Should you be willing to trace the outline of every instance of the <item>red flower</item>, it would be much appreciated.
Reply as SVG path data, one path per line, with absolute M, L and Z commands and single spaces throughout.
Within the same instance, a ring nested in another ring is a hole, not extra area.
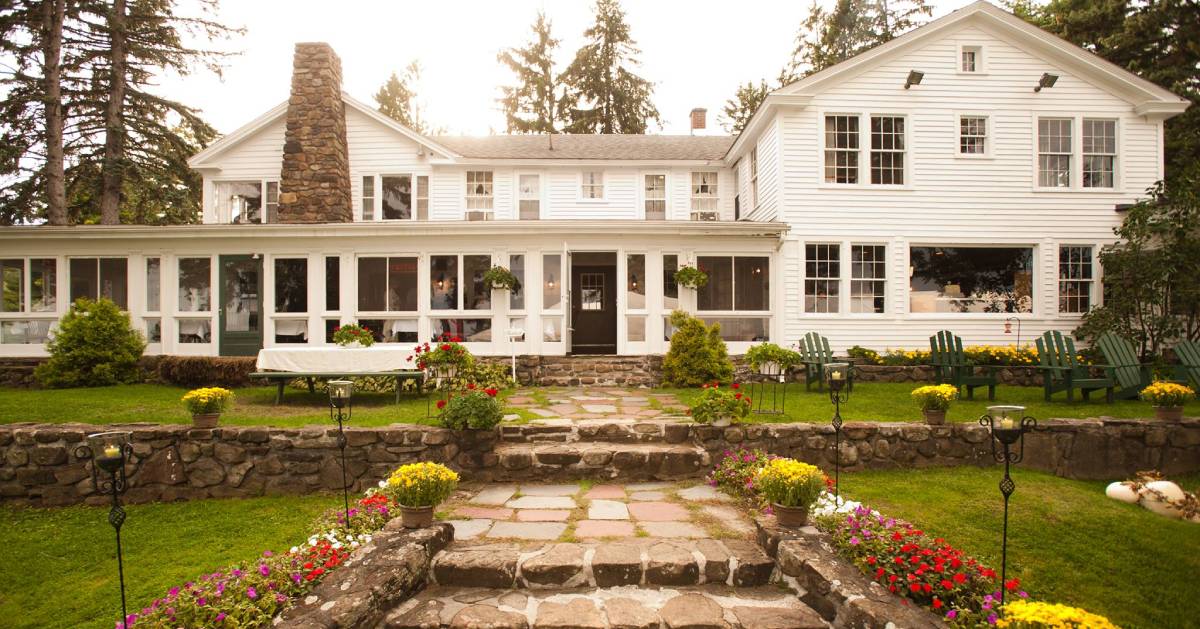
M 943 605 L 943 604 L 939 599 L 935 598 L 933 600 L 932 607 L 935 609 L 940 609 Z
M 894 593 L 898 590 L 897 589 L 895 585 L 891 585 L 890 587 L 889 585 L 889 591 L 893 593 Z
M 443 399 L 444 400 L 438 400 L 436 404 L 436 406 L 439 410 L 444 408 L 445 407 L 447 402 Z
M 921 585 L 916 583 L 912 583 L 910 586 L 910 591 L 915 592 L 913 593 L 919 592 L 922 590 Z
M 867 558 L 867 563 L 872 566 L 876 565 L 877 561 L 876 557 L 872 556 L 871 556 Z
M 966 582 L 968 577 L 963 573 L 957 573 L 953 575 L 953 581 L 958 584 L 962 584 Z
M 926 594 L 931 593 L 932 589 L 932 587 L 929 583 L 925 583 L 922 588 L 923 590 Z
M 472 383 L 468 383 L 466 387 L 470 390 L 474 390 L 476 388 L 476 384 Z
M 462 342 L 462 338 L 459 336 L 455 336 L 453 337 L 452 337 L 451 341 L 457 343 Z
M 413 360 L 413 356 L 410 356 L 406 358 L 407 362 L 412 362 Z
M 954 584 L 950 580 L 946 579 L 941 579 L 940 585 L 945 589 L 949 590 L 953 588 Z
M 731 386 L 731 388 L 735 389 L 735 390 L 740 388 L 740 384 L 736 383 L 732 383 Z
M 741 393 L 737 393 L 736 395 L 735 393 L 735 399 L 739 399 L 739 400 L 743 397 Z
M 1013 591 L 1019 588 L 1020 583 L 1019 579 L 1014 578 L 1009 580 L 1005 582 L 1005 588 L 1009 591 Z
M 438 348 L 444 351 L 449 351 L 452 347 L 448 344 L 443 344 Z
M 495 388 L 488 388 L 484 390 L 486 394 L 492 397 L 495 397 L 499 391 Z

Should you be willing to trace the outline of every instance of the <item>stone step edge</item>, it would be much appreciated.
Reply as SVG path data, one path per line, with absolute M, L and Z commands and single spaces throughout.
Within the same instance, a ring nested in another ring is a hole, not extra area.
M 562 478 L 566 475 L 581 478 L 652 478 L 659 481 L 668 478 L 699 477 L 706 473 L 712 462 L 712 455 L 702 447 L 691 444 L 657 444 L 595 443 L 561 444 L 501 443 L 494 448 L 495 464 L 489 480 L 505 480 L 508 474 L 531 468 L 543 470 L 552 478 Z
M 450 548 L 439 553 L 431 563 L 429 583 L 446 586 L 539 589 L 553 589 L 587 587 L 644 586 L 683 586 L 713 584 L 735 587 L 756 587 L 779 581 L 775 562 L 751 542 L 734 543 L 732 548 L 721 540 L 698 540 L 685 543 L 687 548 L 679 547 L 680 542 L 659 542 L 640 544 L 620 544 L 622 548 L 631 547 L 637 550 L 637 561 L 601 563 L 597 574 L 595 558 L 599 544 L 555 543 L 533 550 L 519 552 L 511 566 L 505 559 L 493 566 L 481 566 L 465 553 L 497 553 L 492 546 Z M 650 550 L 661 544 L 669 544 L 688 553 L 687 561 L 652 559 Z M 552 552 L 583 548 L 581 561 L 560 557 L 555 561 L 534 562 Z M 722 561 L 709 561 L 702 548 L 714 545 L 709 554 L 726 556 Z M 467 560 L 456 564 L 458 557 Z

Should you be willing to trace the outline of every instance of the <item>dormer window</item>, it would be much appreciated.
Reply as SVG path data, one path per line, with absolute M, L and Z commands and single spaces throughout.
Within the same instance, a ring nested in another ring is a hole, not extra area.
M 981 46 L 961 46 L 960 51 L 959 72 L 964 73 L 978 73 L 983 71 L 983 51 Z

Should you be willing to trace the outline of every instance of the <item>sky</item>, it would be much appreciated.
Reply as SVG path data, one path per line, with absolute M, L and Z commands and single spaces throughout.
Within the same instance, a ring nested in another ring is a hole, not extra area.
M 327 41 L 342 57 L 344 90 L 359 100 L 375 105 L 373 96 L 392 71 L 400 71 L 414 58 L 424 67 L 419 94 L 428 121 L 455 134 L 504 133 L 504 117 L 496 101 L 499 86 L 512 82 L 512 74 L 495 60 L 501 49 L 526 45 L 539 8 L 552 20 L 552 34 L 561 40 L 556 61 L 561 71 L 583 41 L 583 31 L 593 22 L 592 0 L 392 0 L 223 0 L 216 17 L 221 24 L 246 28 L 246 34 L 210 45 L 240 54 L 229 59 L 221 77 L 201 69 L 188 77 L 163 77 L 162 93 L 200 109 L 204 118 L 222 134 L 231 132 L 287 99 L 294 43 L 302 41 Z M 811 0 L 622 0 L 631 32 L 641 50 L 639 75 L 655 84 L 654 101 L 663 120 L 663 128 L 653 132 L 687 134 L 689 113 L 693 107 L 707 108 L 709 132 L 720 132 L 719 111 L 741 83 L 774 77 L 790 58 L 799 24 L 808 12 Z M 971 0 L 933 0 L 934 18 L 969 4 Z M 180 1 L 186 13 L 188 0 Z

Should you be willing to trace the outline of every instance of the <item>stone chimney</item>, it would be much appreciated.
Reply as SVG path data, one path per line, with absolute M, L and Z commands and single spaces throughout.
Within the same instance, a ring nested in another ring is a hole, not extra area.
M 691 131 L 693 132 L 706 129 L 706 116 L 707 110 L 704 108 L 695 108 L 690 111 Z
M 285 223 L 353 222 L 344 102 L 341 96 L 342 73 L 340 59 L 327 43 L 296 43 L 291 90 L 286 117 L 286 127 L 279 197 L 278 222 Z

